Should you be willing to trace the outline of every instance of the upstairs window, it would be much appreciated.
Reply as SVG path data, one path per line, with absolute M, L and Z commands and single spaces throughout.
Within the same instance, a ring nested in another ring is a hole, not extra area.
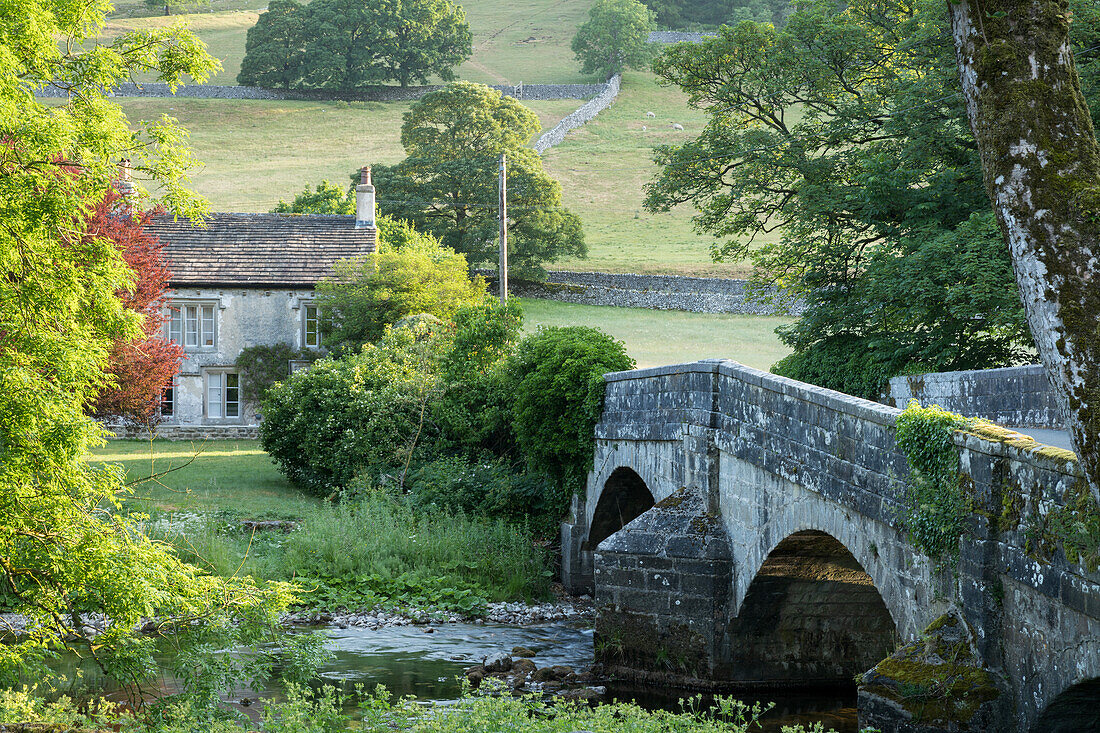
M 304 334 L 303 341 L 305 348 L 320 348 L 321 344 L 321 336 L 320 332 L 317 306 L 313 305 L 305 305 L 303 309 L 303 328 Z
M 181 345 L 186 349 L 215 348 L 215 306 L 211 304 L 180 304 L 170 306 L 169 313 L 168 333 L 169 339 Z
M 207 417 L 215 419 L 240 417 L 241 412 L 239 375 L 235 372 L 219 372 L 206 373 L 207 386 L 206 393 Z

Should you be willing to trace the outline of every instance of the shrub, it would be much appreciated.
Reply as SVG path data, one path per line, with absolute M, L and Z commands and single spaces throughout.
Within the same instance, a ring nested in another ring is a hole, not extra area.
M 291 481 L 303 489 L 323 496 L 348 483 L 360 470 L 404 472 L 417 451 L 435 441 L 434 426 L 425 419 L 427 408 L 441 391 L 438 370 L 440 339 L 430 336 L 418 339 L 418 332 L 403 328 L 390 331 L 378 345 L 366 344 L 360 353 L 339 360 L 325 359 L 316 362 L 310 370 L 298 373 L 273 387 L 262 404 L 264 419 L 260 427 L 261 444 Z
M 417 233 L 405 224 L 391 224 L 386 232 L 386 239 L 397 241 L 397 245 L 384 244 L 378 253 L 345 259 L 336 263 L 334 277 L 318 282 L 316 303 L 322 316 L 322 331 L 331 347 L 354 348 L 379 339 L 387 326 L 406 316 L 425 313 L 447 320 L 462 307 L 480 303 L 486 296 L 485 282 L 479 277 L 470 280 L 465 257 L 442 245 L 432 236 Z
M 447 457 L 437 459 L 421 466 L 410 478 L 411 499 L 415 507 L 437 507 L 453 513 L 459 512 L 527 524 L 540 538 L 552 537 L 567 508 L 559 492 L 554 491 L 545 477 L 537 474 L 518 473 L 505 461 L 498 459 L 471 461 L 461 457 Z
M 521 341 L 508 367 L 512 384 L 514 428 L 519 449 L 530 467 L 549 476 L 566 495 L 582 486 L 594 452 L 594 427 L 600 415 L 604 393 L 603 375 L 608 372 L 632 369 L 635 363 L 626 353 L 623 343 L 596 329 L 587 327 L 556 327 L 542 329 Z
M 522 311 L 514 300 L 503 306 L 497 301 L 490 299 L 478 306 L 461 309 L 456 314 L 451 348 L 444 358 L 443 367 L 446 388 L 439 402 L 433 406 L 433 416 L 440 428 L 444 442 L 439 448 L 448 452 L 459 452 L 473 458 L 485 453 L 501 456 L 515 454 L 515 440 L 512 428 L 512 395 L 505 366 L 520 338 L 523 320 Z

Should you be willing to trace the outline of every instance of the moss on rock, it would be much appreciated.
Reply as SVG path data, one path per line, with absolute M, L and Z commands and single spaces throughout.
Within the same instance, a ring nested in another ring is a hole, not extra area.
M 987 722 L 995 716 L 992 708 L 1003 694 L 997 679 L 983 667 L 974 647 L 972 631 L 954 611 L 934 620 L 917 640 L 904 646 L 858 679 L 861 693 L 875 696 L 895 708 L 899 717 L 911 720 L 932 729 L 971 730 L 986 730 Z

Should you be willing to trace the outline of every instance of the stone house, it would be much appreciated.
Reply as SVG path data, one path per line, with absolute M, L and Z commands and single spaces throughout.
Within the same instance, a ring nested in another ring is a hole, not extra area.
M 183 346 L 185 355 L 179 374 L 164 395 L 159 433 L 169 437 L 242 437 L 254 435 L 257 423 L 256 406 L 243 401 L 241 377 L 234 362 L 245 347 L 286 343 L 296 350 L 324 348 L 313 298 L 316 282 L 331 274 L 338 259 L 376 252 L 377 238 L 374 211 L 374 190 L 367 167 L 357 190 L 356 216 L 219 213 L 206 216 L 203 226 L 194 226 L 192 221 L 166 215 L 155 217 L 146 230 L 159 239 L 172 274 L 165 335 Z

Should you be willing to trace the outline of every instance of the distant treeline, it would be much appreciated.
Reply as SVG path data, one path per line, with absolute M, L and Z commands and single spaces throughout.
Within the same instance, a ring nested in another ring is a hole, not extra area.
M 394 0 L 369 4 L 354 0 L 314 0 L 306 6 L 294 0 L 272 0 L 267 11 L 259 16 L 257 24 L 248 31 L 245 56 L 237 79 L 240 84 L 267 88 L 345 90 L 395 81 L 402 86 L 427 82 L 432 75 L 449 82 L 454 79 L 453 68 L 472 55 L 472 38 L 463 8 L 447 0 Z
M 658 27 L 678 30 L 696 27 L 712 27 L 720 25 L 735 25 L 745 20 L 782 24 L 791 11 L 790 0 L 642 0 L 656 15 Z

